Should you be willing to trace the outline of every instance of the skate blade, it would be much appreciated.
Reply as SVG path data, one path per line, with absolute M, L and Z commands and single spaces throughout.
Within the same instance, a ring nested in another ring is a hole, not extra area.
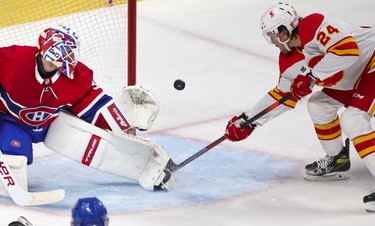
M 348 173 L 344 172 L 333 172 L 335 173 L 331 173 L 320 176 L 314 176 L 305 174 L 304 179 L 307 181 L 329 181 L 344 180 L 349 178 L 349 177 Z
M 373 201 L 365 203 L 365 209 L 367 213 L 375 213 L 375 202 Z

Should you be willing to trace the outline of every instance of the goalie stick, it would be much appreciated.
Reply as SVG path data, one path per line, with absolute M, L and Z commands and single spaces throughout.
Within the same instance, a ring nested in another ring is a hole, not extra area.
M 169 161 L 166 167 L 166 168 L 172 172 L 174 172 L 178 170 L 191 162 L 210 150 L 216 146 L 226 140 L 225 134 L 219 138 L 205 147 L 188 158 L 179 164 L 176 164 L 171 158 Z M 291 92 L 288 92 L 284 97 L 277 101 L 272 104 L 249 119 L 241 123 L 240 127 L 242 128 L 254 122 L 258 119 L 277 107 L 282 104 L 288 100 L 293 96 Z
M 14 202 L 15 203 L 20 206 L 33 206 L 49 204 L 61 201 L 65 195 L 65 191 L 62 189 L 53 190 L 49 191 L 37 192 L 29 192 L 22 189 L 12 172 L 8 164 L 7 164 L 1 151 L 0 152 L 0 177 L 3 184 L 5 188 Z

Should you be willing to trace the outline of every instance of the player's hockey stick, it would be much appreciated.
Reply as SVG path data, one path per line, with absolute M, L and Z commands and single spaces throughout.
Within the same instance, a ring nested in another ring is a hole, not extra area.
M 171 158 L 169 161 L 166 167 L 168 169 L 172 172 L 174 172 L 178 170 L 191 162 L 200 156 L 219 144 L 225 140 L 227 139 L 224 135 L 208 145 L 204 148 L 194 154 L 179 164 L 174 163 Z M 258 119 L 277 107 L 285 102 L 294 96 L 289 91 L 284 97 L 277 101 L 272 104 L 249 119 L 241 123 L 240 127 L 244 127 L 255 122 Z
M 0 176 L 1 180 L 14 203 L 20 206 L 33 206 L 49 204 L 61 201 L 65 195 L 65 191 L 62 189 L 40 192 L 28 192 L 21 188 L 18 182 L 12 172 L 8 164 L 7 164 L 1 151 L 0 152 Z

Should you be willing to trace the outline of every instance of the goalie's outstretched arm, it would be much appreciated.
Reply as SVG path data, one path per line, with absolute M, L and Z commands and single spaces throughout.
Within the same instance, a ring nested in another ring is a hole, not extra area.
M 108 102 L 108 103 L 99 109 L 94 124 L 99 127 L 113 131 L 116 134 L 120 134 L 132 128 L 144 131 L 149 129 L 152 125 L 158 114 L 160 109 L 160 105 L 158 100 L 152 93 L 152 92 L 140 86 L 128 86 L 121 90 L 117 98 L 113 101 Z

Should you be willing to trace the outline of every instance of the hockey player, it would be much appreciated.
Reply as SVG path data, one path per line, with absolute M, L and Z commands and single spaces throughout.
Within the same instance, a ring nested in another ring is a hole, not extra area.
M 94 72 L 84 64 L 78 61 L 80 44 L 77 33 L 68 27 L 59 25 L 45 29 L 38 38 L 38 46 L 12 46 L 0 48 L 0 150 L 13 172 L 22 185 L 23 189 L 27 190 L 26 162 L 31 165 L 33 161 L 33 143 L 44 142 L 48 131 L 51 138 L 57 138 L 53 131 L 49 131 L 51 123 L 56 120 L 63 110 L 68 113 L 74 124 L 83 123 L 81 130 L 74 129 L 69 131 L 69 137 L 79 137 L 80 144 L 88 146 L 81 133 L 91 134 L 96 128 L 109 137 L 118 136 L 117 140 L 125 140 L 131 145 L 125 148 L 120 141 L 121 150 L 115 148 L 118 153 L 137 152 L 137 148 L 147 150 L 144 154 L 144 162 L 137 168 L 137 172 L 132 168 L 119 169 L 124 176 L 131 175 L 130 178 L 138 181 L 143 188 L 150 190 L 158 186 L 168 190 L 174 181 L 170 174 L 165 167 L 170 158 L 168 153 L 158 145 L 138 139 L 126 134 L 126 131 L 132 128 L 128 120 L 123 116 L 124 109 L 120 110 L 111 96 L 105 94 L 101 88 L 94 83 L 93 76 Z M 80 145 L 77 143 L 69 143 L 61 137 L 57 139 L 67 150 Z M 105 154 L 96 157 L 97 164 L 101 160 L 112 157 Z M 134 95 L 140 92 L 143 96 L 148 93 L 144 89 L 137 87 Z M 86 161 L 94 159 L 94 153 L 85 156 Z M 103 170 L 109 172 L 116 171 L 115 167 Z M 153 115 L 145 121 L 149 123 L 154 120 Z M 110 145 L 106 145 L 102 150 L 106 151 Z M 142 150 L 137 155 L 143 155 Z M 0 191 L 4 192 L 4 187 Z
M 256 121 L 254 125 L 250 125 L 246 128 L 242 130 L 238 128 L 238 125 L 247 118 L 250 118 L 268 106 L 284 97 L 290 90 L 293 82 L 301 71 L 301 68 L 306 68 L 305 58 L 300 47 L 290 47 L 284 43 L 274 40 L 270 40 L 270 37 L 266 33 L 273 29 L 277 30 L 281 22 L 287 20 L 297 25 L 300 18 L 291 6 L 285 4 L 281 4 L 271 9 L 273 13 L 278 15 L 278 17 L 271 17 L 269 13 L 265 13 L 261 20 L 261 28 L 266 38 L 269 42 L 274 44 L 280 49 L 279 62 L 280 75 L 278 84 L 274 89 L 269 91 L 255 106 L 251 112 L 241 114 L 240 117 L 236 116 L 231 119 L 228 123 L 226 133 L 226 137 L 232 141 L 236 141 L 244 139 L 251 134 L 252 130 L 257 126 L 260 126 L 272 119 L 295 107 L 299 99 L 294 97 L 285 102 Z M 342 133 L 337 112 L 344 104 L 330 97 L 329 94 L 335 92 L 329 88 L 325 87 L 320 91 L 316 92 L 315 96 L 320 98 L 311 97 L 308 103 L 309 108 L 313 109 L 315 105 L 324 105 L 325 113 L 324 111 L 325 118 L 313 118 L 316 133 L 326 154 L 324 158 L 310 164 L 305 167 L 305 180 L 328 180 L 345 179 L 349 176 L 345 173 L 350 169 L 349 148 L 348 144 L 343 147 L 342 140 Z M 284 32 L 288 32 L 286 28 Z
M 109 219 L 107 215 L 107 209 L 99 199 L 95 197 L 90 197 L 86 198 L 80 198 L 72 209 L 72 211 L 71 218 L 72 216 L 71 226 L 108 226 Z
M 375 28 L 354 26 L 336 18 L 330 18 L 319 13 L 315 13 L 303 18 L 299 16 L 289 4 L 280 3 L 266 11 L 263 17 L 276 21 L 275 26 L 263 28 L 264 36 L 278 47 L 283 46 L 288 49 L 302 48 L 307 67 L 294 80 L 291 86 L 291 91 L 295 98 L 299 99 L 312 93 L 312 84 L 331 88 L 323 92 L 314 93 L 309 100 L 308 109 L 320 140 L 326 136 L 327 131 L 337 131 L 340 125 L 345 133 L 353 143 L 358 153 L 371 173 L 375 176 L 375 157 L 374 132 L 371 127 L 370 121 L 375 113 L 374 89 L 375 79 Z M 333 157 L 335 148 L 337 154 L 337 146 L 342 145 L 340 140 L 333 139 L 329 142 L 321 142 L 328 155 L 323 159 L 326 161 L 320 161 L 310 166 L 314 168 L 334 168 L 339 162 Z M 366 205 L 366 211 L 375 212 L 375 194 L 373 190 L 369 195 L 365 196 L 363 200 Z M 336 111 L 331 111 L 341 103 L 347 107 L 341 116 L 341 121 L 336 115 Z

